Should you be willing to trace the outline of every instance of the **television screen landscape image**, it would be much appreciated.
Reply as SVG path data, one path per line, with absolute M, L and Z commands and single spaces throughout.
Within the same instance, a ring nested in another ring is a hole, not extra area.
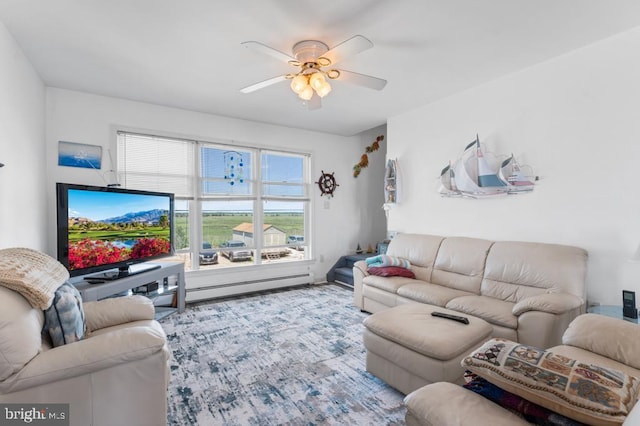
M 132 264 L 173 254 L 172 236 L 173 194 L 67 184 L 58 184 L 58 258 L 67 268 L 72 276 L 114 268 L 124 271 Z

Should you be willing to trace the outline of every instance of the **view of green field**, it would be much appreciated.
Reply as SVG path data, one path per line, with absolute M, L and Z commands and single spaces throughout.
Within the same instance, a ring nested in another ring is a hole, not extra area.
M 211 243 L 213 247 L 217 247 L 225 241 L 232 239 L 232 229 L 243 223 L 253 223 L 253 216 L 251 213 L 203 213 L 203 241 Z M 274 226 L 284 232 L 287 236 L 292 235 L 304 235 L 304 217 L 302 213 L 295 213 L 288 212 L 284 213 L 265 213 L 263 223 Z M 176 214 L 175 222 L 176 248 L 181 249 L 189 247 L 188 233 L 188 223 L 187 216 L 183 214 Z

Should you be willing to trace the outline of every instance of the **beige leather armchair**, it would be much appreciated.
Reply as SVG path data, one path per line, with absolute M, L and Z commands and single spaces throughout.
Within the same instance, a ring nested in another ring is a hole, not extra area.
M 614 369 L 635 377 L 640 377 L 640 328 L 637 324 L 622 320 L 594 314 L 583 314 L 573 320 L 563 335 L 562 344 L 548 349 L 556 354 L 587 363 Z M 530 425 L 526 421 L 491 401 L 458 385 L 444 382 L 430 384 L 411 393 L 404 399 L 407 409 L 406 424 L 410 426 L 445 426 L 454 425 L 459 426 Z M 623 426 L 640 426 L 640 404 L 636 403 L 624 421 Z
M 83 340 L 52 348 L 46 338 L 40 337 L 44 321 L 43 311 L 34 308 L 18 293 L 0 286 L 0 396 L 0 403 L 69 403 L 71 426 L 165 425 L 167 417 L 167 389 L 169 377 L 168 361 L 169 357 L 165 334 L 159 323 L 153 320 L 154 308 L 149 300 L 140 296 L 110 299 L 83 304 L 88 332 Z

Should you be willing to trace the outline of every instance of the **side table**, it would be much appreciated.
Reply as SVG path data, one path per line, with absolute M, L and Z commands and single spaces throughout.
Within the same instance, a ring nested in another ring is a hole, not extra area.
M 620 319 L 630 322 L 638 324 L 639 323 L 638 319 L 624 317 L 622 313 L 623 310 L 622 306 L 610 305 L 600 305 L 594 306 L 588 308 L 587 312 L 590 313 L 598 314 Z

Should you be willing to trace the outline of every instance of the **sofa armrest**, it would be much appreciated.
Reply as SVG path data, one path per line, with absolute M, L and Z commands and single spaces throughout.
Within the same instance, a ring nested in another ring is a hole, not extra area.
M 406 420 L 406 425 L 437 426 L 445 425 L 474 426 L 492 426 L 499 425 L 522 426 L 529 426 L 529 423 L 485 397 L 478 394 L 459 385 L 446 382 L 437 382 L 422 387 L 406 396 L 403 402 L 407 409 Z
M 611 359 L 640 370 L 640 359 L 638 355 L 640 351 L 640 328 L 637 324 L 619 319 L 596 314 L 583 314 L 574 319 L 569 325 L 562 338 L 562 344 L 579 348 Z
M 125 297 L 111 298 L 98 301 L 87 302 L 83 303 L 87 330 L 89 332 L 108 327 L 135 321 L 154 319 L 155 309 L 151 300 L 146 297 L 139 295 L 135 295 Z
M 86 339 L 47 350 L 34 357 L 23 369 L 0 384 L 0 393 L 7 393 L 87 374 L 122 364 L 146 358 L 159 351 L 166 350 L 166 335 L 158 322 L 150 321 L 137 325 L 90 337 Z
M 518 316 L 527 311 L 540 311 L 555 314 L 561 314 L 574 309 L 579 308 L 585 304 L 583 299 L 571 294 L 565 293 L 547 293 L 539 295 L 526 298 L 520 301 L 513 306 L 512 311 L 513 315 Z
M 362 260 L 356 262 L 353 267 L 354 293 L 354 305 L 360 309 L 364 308 L 363 292 L 362 290 L 363 282 L 362 282 L 365 277 L 369 275 L 367 271 L 367 266 L 366 261 Z

